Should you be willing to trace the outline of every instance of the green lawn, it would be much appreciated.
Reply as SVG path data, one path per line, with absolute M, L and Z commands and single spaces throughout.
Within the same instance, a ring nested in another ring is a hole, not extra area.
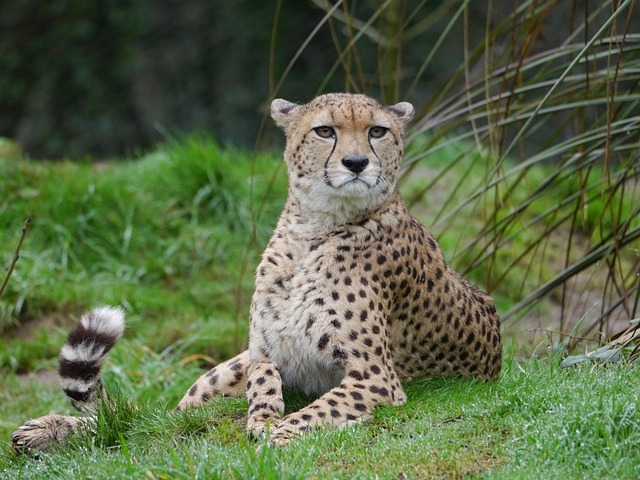
M 559 357 L 525 360 L 514 358 L 512 350 L 507 352 L 504 372 L 499 380 L 489 385 L 476 381 L 432 379 L 407 383 L 408 402 L 400 407 L 379 407 L 373 420 L 357 426 L 319 432 L 280 449 L 264 448 L 255 453 L 260 443 L 249 439 L 243 434 L 247 401 L 221 398 L 208 407 L 184 413 L 175 413 L 170 409 L 189 382 L 195 369 L 183 369 L 176 355 L 159 356 L 135 352 L 143 346 L 127 340 L 116 349 L 115 365 L 108 369 L 109 383 L 117 382 L 134 400 L 119 399 L 120 411 L 104 416 L 108 421 L 97 440 L 83 437 L 65 450 L 32 458 L 14 455 L 6 443 L 0 455 L 0 469 L 6 478 L 269 478 L 277 479 L 330 478 L 398 478 L 401 472 L 411 478 L 481 477 L 486 478 L 637 478 L 639 474 L 640 421 L 636 388 L 640 373 L 626 365 L 559 369 Z M 44 390 L 35 378 L 24 383 L 11 373 L 6 379 L 0 411 L 4 431 L 12 421 L 14 426 L 30 415 L 48 413 L 50 409 L 69 411 L 62 394 L 53 388 Z M 286 400 L 290 408 L 298 408 L 307 400 L 291 394 Z
M 560 355 L 524 357 L 520 338 L 508 338 L 503 375 L 492 384 L 460 380 L 417 380 L 406 385 L 409 400 L 405 406 L 379 408 L 371 422 L 337 431 L 321 431 L 282 449 L 262 449 L 244 434 L 246 400 L 221 399 L 204 409 L 180 414 L 171 411 L 198 374 L 244 347 L 254 268 L 283 205 L 287 178 L 279 155 L 257 156 L 221 148 L 208 138 L 195 137 L 171 142 L 138 159 L 94 165 L 65 162 L 34 162 L 0 154 L 0 273 L 8 265 L 26 217 L 32 221 L 18 264 L 0 301 L 0 477 L 7 478 L 402 478 L 484 477 L 501 478 L 637 478 L 640 474 L 640 415 L 637 410 L 638 371 L 623 364 L 559 369 Z M 104 374 L 121 407 L 115 412 L 106 410 L 98 439 L 81 438 L 66 450 L 34 458 L 13 455 L 9 434 L 26 419 L 52 412 L 74 412 L 54 381 L 58 352 L 71 325 L 85 309 L 101 304 L 122 304 L 128 313 L 128 329 L 107 363 Z M 462 242 L 462 232 L 476 227 L 463 210 L 440 233 L 442 247 L 449 256 Z M 518 299 L 519 291 L 510 285 L 524 285 L 525 269 L 514 268 L 493 293 L 502 312 Z M 515 256 L 523 240 L 515 239 L 499 253 L 494 269 Z M 456 173 L 474 168 L 472 159 L 446 171 L 441 189 L 456 181 Z M 416 171 L 402 184 L 406 197 L 420 191 L 424 182 Z M 425 224 L 433 210 L 428 199 L 412 206 Z M 288 409 L 299 408 L 309 400 L 292 393 L 287 396 Z M 482 286 L 485 273 L 481 264 L 467 275 Z M 544 203 L 529 212 L 533 218 L 546 208 Z M 466 192 L 446 196 L 447 204 Z

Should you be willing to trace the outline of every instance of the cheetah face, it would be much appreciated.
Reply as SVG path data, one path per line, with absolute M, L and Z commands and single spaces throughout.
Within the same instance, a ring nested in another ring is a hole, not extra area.
M 270 113 L 278 125 L 284 128 L 287 139 L 285 157 L 288 167 L 291 193 L 316 204 L 334 208 L 340 203 L 355 206 L 358 210 L 376 208 L 395 188 L 397 173 L 403 153 L 402 135 L 403 127 L 413 116 L 413 107 L 405 102 L 388 107 L 381 105 L 371 98 L 356 94 L 329 94 L 318 97 L 306 105 L 297 105 L 281 99 L 273 100 Z

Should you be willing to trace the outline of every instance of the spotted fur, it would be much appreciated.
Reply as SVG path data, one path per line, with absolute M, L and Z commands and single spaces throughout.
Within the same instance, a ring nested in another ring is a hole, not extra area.
M 399 380 L 428 375 L 476 376 L 486 380 L 495 378 L 501 369 L 501 343 L 499 318 L 491 298 L 460 277 L 448 266 L 434 237 L 409 214 L 395 187 L 403 151 L 402 130 L 413 114 L 413 108 L 408 102 L 386 107 L 363 95 L 328 94 L 301 106 L 279 99 L 272 102 L 271 115 L 287 136 L 285 155 L 289 179 L 288 198 L 283 212 L 257 270 L 255 291 L 251 307 L 249 348 L 232 361 L 236 371 L 232 377 L 223 363 L 197 381 L 179 404 L 179 409 L 199 405 L 219 393 L 238 395 L 246 391 L 249 403 L 247 429 L 255 434 L 269 433 L 271 444 L 281 445 L 313 427 L 338 426 L 366 419 L 379 403 L 398 405 L 407 400 Z M 298 412 L 284 416 L 283 387 L 298 389 L 319 398 Z
M 287 203 L 258 267 L 250 315 L 249 349 L 205 373 L 185 394 L 177 409 L 196 407 L 219 396 L 247 396 L 249 404 L 247 430 L 255 435 L 269 435 L 271 445 L 283 445 L 310 429 L 359 422 L 369 417 L 378 403 L 399 405 L 407 400 L 400 381 L 424 375 L 454 375 L 492 380 L 501 369 L 501 343 L 499 318 L 491 298 L 467 282 L 448 266 L 434 237 L 412 217 L 398 194 L 396 182 L 403 151 L 402 132 L 413 115 L 413 107 L 405 102 L 387 107 L 362 94 L 327 94 L 301 106 L 277 98 L 271 105 L 271 116 L 285 132 L 287 143 L 284 157 L 288 168 L 289 184 Z M 318 398 L 300 411 L 284 415 L 283 387 L 301 390 Z M 21 443 L 39 449 L 38 441 Z M 44 428 L 41 437 L 52 432 Z

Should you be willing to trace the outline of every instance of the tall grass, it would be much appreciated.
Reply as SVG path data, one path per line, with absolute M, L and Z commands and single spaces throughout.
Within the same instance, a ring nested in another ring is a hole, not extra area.
M 403 183 L 412 183 L 410 204 L 429 204 L 429 212 L 418 214 L 439 235 L 458 235 L 457 247 L 447 253 L 456 268 L 478 280 L 488 291 L 509 291 L 519 299 L 503 311 L 503 322 L 516 328 L 521 321 L 544 315 L 543 327 L 582 337 L 598 332 L 610 334 L 621 325 L 608 325 L 614 320 L 629 320 L 639 315 L 640 227 L 640 9 L 634 0 L 593 2 L 545 0 L 514 2 L 491 0 L 481 6 L 467 0 L 428 1 L 390 0 L 373 4 L 345 0 L 313 2 L 327 13 L 291 62 L 296 62 L 318 32 L 328 31 L 334 41 L 337 58 L 333 69 L 317 83 L 318 92 L 342 81 L 345 90 L 373 94 L 388 103 L 407 99 L 416 105 L 417 117 L 409 132 Z M 455 189 L 443 192 L 439 183 L 457 163 L 465 166 Z M 543 297 L 551 298 L 559 308 L 544 312 L 532 311 Z M 272 96 L 279 96 L 288 71 L 272 83 Z M 453 161 L 441 162 L 439 153 L 455 149 L 459 152 Z M 449 61 L 447 74 L 441 74 L 443 59 L 453 56 L 461 61 Z

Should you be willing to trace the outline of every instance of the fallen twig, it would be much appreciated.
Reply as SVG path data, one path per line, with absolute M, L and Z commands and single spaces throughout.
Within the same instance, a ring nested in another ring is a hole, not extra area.
M 0 297 L 1 297 L 12 273 L 19 259 L 19 253 L 29 228 L 31 224 L 31 220 L 27 218 L 24 223 L 18 243 L 13 255 L 11 262 L 0 287 Z

